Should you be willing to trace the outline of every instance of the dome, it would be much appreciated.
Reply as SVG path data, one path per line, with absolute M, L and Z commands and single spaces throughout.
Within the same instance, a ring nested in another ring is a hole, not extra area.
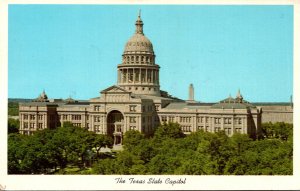
M 136 26 L 135 34 L 129 39 L 125 46 L 124 53 L 139 52 L 143 52 L 154 53 L 152 44 L 148 38 L 144 35 L 143 30 L 143 22 L 141 19 L 140 14 L 139 12 L 138 18 L 135 24 Z
M 152 44 L 148 38 L 142 34 L 136 33 L 129 39 L 125 46 L 125 48 L 124 53 L 129 52 L 148 52 L 153 53 L 153 48 Z

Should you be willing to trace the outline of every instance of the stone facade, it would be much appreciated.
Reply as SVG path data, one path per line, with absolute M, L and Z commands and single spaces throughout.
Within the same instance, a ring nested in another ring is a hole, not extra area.
M 21 103 L 19 107 L 20 128 L 20 132 L 24 134 L 31 134 L 36 130 L 61 126 L 66 122 L 71 122 L 74 126 L 82 127 L 100 134 L 107 134 L 114 137 L 114 144 L 122 144 L 122 139 L 125 132 L 132 129 L 137 130 L 143 133 L 147 134 L 151 132 L 162 123 L 167 122 L 175 122 L 179 123 L 184 133 L 188 134 L 201 129 L 211 132 L 216 132 L 222 130 L 230 136 L 236 132 L 247 134 L 253 137 L 259 136 L 261 132 L 262 113 L 262 109 L 251 104 L 243 99 L 242 95 L 238 92 L 235 98 L 229 97 L 217 103 L 213 104 L 200 103 L 194 100 L 194 87 L 190 84 L 189 91 L 189 100 L 186 101 L 170 96 L 167 92 L 160 90 L 159 79 L 159 71 L 160 67 L 156 63 L 152 44 L 148 38 L 143 34 L 143 23 L 139 14 L 136 24 L 136 31 L 126 44 L 124 52 L 122 56 L 122 63 L 117 66 L 118 77 L 117 84 L 110 87 L 102 91 L 99 97 L 93 98 L 87 101 L 77 101 L 70 98 L 65 100 L 55 100 L 49 101 L 45 91 L 35 101 L 28 103 Z

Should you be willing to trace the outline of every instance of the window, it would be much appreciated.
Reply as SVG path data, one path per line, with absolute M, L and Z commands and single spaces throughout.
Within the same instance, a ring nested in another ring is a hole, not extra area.
M 182 128 L 181 128 L 183 132 L 191 132 L 191 126 L 182 126 Z
M 204 119 L 204 117 L 200 117 L 200 122 L 203 123 Z
M 220 123 L 221 119 L 222 118 L 215 118 L 215 124 L 220 124 L 221 122 Z
M 100 116 L 94 116 L 94 122 L 100 122 Z
M 43 123 L 38 123 L 38 129 L 42 129 L 43 127 Z
M 95 105 L 94 107 L 94 111 L 100 111 L 100 105 Z
M 30 123 L 30 129 L 31 129 L 35 128 L 35 123 Z
M 205 128 L 203 126 L 199 126 L 198 125 L 197 130 L 203 130 Z
M 24 127 L 23 125 L 24 129 L 28 129 L 28 122 L 24 122 Z
M 159 110 L 159 105 L 155 105 L 156 112 L 157 111 Z
M 86 118 L 86 120 L 89 120 L 89 115 L 87 115 Z
M 209 118 L 207 117 L 206 116 L 205 122 L 208 123 L 209 122 Z
M 180 122 L 186 123 L 190 123 L 191 121 L 191 117 L 180 117 Z
M 136 117 L 130 117 L 129 120 L 130 118 L 130 123 L 136 123 Z
M 24 114 L 24 120 L 28 120 L 28 115 L 26 114 Z
M 94 128 L 95 133 L 96 132 L 100 132 L 100 126 L 99 125 L 95 125 Z
M 238 124 L 242 124 L 242 119 L 240 118 L 238 118 Z
M 30 120 L 35 120 L 35 115 L 30 115 Z
M 131 56 L 131 63 L 135 62 L 134 61 L 134 56 Z
M 225 134 L 227 135 L 231 135 L 231 128 L 224 128 Z
M 130 111 L 131 111 L 135 112 L 136 110 L 136 105 L 130 105 Z
M 175 117 L 174 116 L 170 116 L 169 118 L 169 122 L 174 122 Z
M 43 115 L 38 115 L 38 119 L 41 120 L 43 119 Z
M 67 120 L 68 117 L 69 116 L 64 114 L 63 116 L 63 120 Z
M 166 122 L 167 120 L 167 116 L 162 116 L 161 119 L 162 117 L 162 122 Z
M 73 126 L 77 127 L 81 127 L 81 123 L 73 123 Z
M 129 129 L 132 130 L 136 130 L 136 126 L 130 126 Z
M 216 132 L 220 131 L 220 127 L 215 127 L 215 132 Z
M 145 106 L 142 106 L 142 112 L 145 112 Z

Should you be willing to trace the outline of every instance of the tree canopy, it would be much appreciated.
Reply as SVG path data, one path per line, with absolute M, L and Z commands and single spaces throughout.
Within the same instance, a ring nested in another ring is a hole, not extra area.
M 175 123 L 163 124 L 157 128 L 152 137 L 147 137 L 139 131 L 131 130 L 125 133 L 123 139 L 123 151 L 104 153 L 100 152 L 100 148 L 107 147 L 112 147 L 112 138 L 105 135 L 99 135 L 82 128 L 75 127 L 67 123 L 56 129 L 48 129 L 37 131 L 33 136 L 26 136 L 15 133 L 8 134 L 8 168 L 9 174 L 36 174 L 45 173 L 72 174 L 138 174 L 142 175 L 153 174 L 166 174 L 213 175 L 291 175 L 293 171 L 293 126 L 290 124 L 280 123 L 270 124 L 272 123 L 263 124 L 263 128 L 264 138 L 259 140 L 253 140 L 247 135 L 237 133 L 229 137 L 222 131 L 215 133 L 205 132 L 201 130 L 192 133 L 188 135 L 184 135 L 179 125 Z M 75 166 L 79 170 L 73 171 L 66 170 L 71 166 Z

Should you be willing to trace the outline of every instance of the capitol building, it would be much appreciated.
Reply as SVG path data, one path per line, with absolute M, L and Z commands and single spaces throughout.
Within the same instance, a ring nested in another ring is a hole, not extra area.
M 39 97 L 31 102 L 19 104 L 20 133 L 29 135 L 38 130 L 63 126 L 64 122 L 70 122 L 75 126 L 86 128 L 90 131 L 101 134 L 106 134 L 113 137 L 115 145 L 122 144 L 122 139 L 125 132 L 129 130 L 137 130 L 145 134 L 149 134 L 162 123 L 174 122 L 180 124 L 183 132 L 187 134 L 201 129 L 210 132 L 225 131 L 226 134 L 230 136 L 237 132 L 244 134 L 249 134 L 252 138 L 260 137 L 263 112 L 263 108 L 244 100 L 240 91 L 238 89 L 236 96 L 226 98 L 216 103 L 211 104 L 194 101 L 194 88 L 192 84 L 187 88 L 189 95 L 189 100 L 184 100 L 171 96 L 165 91 L 161 90 L 159 77 L 160 67 L 156 62 L 156 57 L 152 43 L 144 34 L 143 29 L 143 22 L 140 13 L 135 23 L 135 31 L 132 37 L 128 41 L 125 46 L 121 62 L 117 67 L 117 84 L 111 86 L 101 91 L 99 97 L 92 98 L 86 101 L 75 100 L 71 98 L 65 99 L 49 99 L 44 90 Z M 292 115 L 290 110 L 286 110 L 288 115 Z M 290 105 L 285 107 L 290 109 Z

